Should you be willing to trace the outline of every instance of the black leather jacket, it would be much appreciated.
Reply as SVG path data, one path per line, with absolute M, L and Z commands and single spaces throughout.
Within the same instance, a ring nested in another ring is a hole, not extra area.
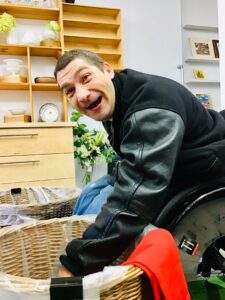
M 113 81 L 116 91 L 116 107 L 113 117 L 113 124 L 104 123 L 109 132 L 112 145 L 122 159 L 117 167 L 114 189 L 96 220 L 85 232 L 82 239 L 77 239 L 70 242 L 66 249 L 67 256 L 60 256 L 61 263 L 76 275 L 84 275 L 101 270 L 119 256 L 122 252 L 142 231 L 145 226 L 154 221 L 160 210 L 167 200 L 168 190 L 175 177 L 177 182 L 182 178 L 186 178 L 190 176 L 204 174 L 218 163 L 218 158 L 223 160 L 225 166 L 225 151 L 221 151 L 221 147 L 225 148 L 225 120 L 216 112 L 208 112 L 196 100 L 193 95 L 182 86 L 171 80 L 156 76 L 147 75 L 130 70 L 125 70 L 114 77 Z

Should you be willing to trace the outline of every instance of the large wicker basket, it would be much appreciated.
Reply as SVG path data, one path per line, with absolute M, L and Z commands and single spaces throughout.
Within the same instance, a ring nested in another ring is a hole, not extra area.
M 0 295 L 4 295 L 8 300 L 8 294 L 13 295 L 17 294 L 26 295 L 25 299 L 49 299 L 50 277 L 56 277 L 60 264 L 58 259 L 59 255 L 63 253 L 68 242 L 73 238 L 79 238 L 87 227 L 94 219 L 90 220 L 91 216 L 87 217 L 81 216 L 75 216 L 68 218 L 54 219 L 43 221 L 36 221 L 36 224 L 23 224 L 16 226 L 5 227 L 0 230 L 0 264 L 1 268 L 0 277 Z M 144 299 L 142 293 L 142 276 L 143 272 L 138 268 L 130 266 L 122 282 L 101 293 L 100 299 L 115 300 L 129 300 L 139 300 Z M 9 299 L 18 299 L 13 297 Z M 24 299 L 21 296 L 19 299 Z
M 13 225 L 23 223 L 26 219 L 31 218 L 43 220 L 43 219 L 58 218 L 62 217 L 71 216 L 73 211 L 73 207 L 77 198 L 79 195 L 80 190 L 75 188 L 57 187 L 31 187 L 27 188 L 20 188 L 4 190 L 0 190 L 0 226 L 9 225 Z

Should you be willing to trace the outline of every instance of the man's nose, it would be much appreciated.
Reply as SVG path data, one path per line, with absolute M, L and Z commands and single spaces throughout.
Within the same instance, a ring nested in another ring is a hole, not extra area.
M 88 97 L 89 97 L 90 93 L 87 89 L 83 87 L 80 87 L 76 89 L 76 93 L 77 99 L 79 102 L 87 101 Z

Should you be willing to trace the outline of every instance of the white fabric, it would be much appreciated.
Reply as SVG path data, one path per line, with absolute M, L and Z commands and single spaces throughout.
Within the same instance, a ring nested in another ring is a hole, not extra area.
M 1 272 L 0 271 L 0 276 L 1 280 L 0 285 L 0 300 L 49 300 L 50 298 L 50 279 L 48 280 L 36 280 L 28 278 L 24 278 L 24 284 L 18 283 L 17 278 L 16 276 L 6 276 L 8 275 Z M 32 284 L 32 288 L 31 290 L 31 286 Z
M 83 278 L 83 300 L 100 300 L 100 293 L 111 288 L 122 281 L 124 278 L 127 272 L 129 267 L 125 266 L 108 266 L 110 267 L 105 267 L 102 272 L 100 272 L 88 275 Z

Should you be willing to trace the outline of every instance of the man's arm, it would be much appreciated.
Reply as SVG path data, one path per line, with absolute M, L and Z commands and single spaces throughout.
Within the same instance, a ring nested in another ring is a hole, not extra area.
M 69 270 L 76 275 L 84 275 L 102 270 L 104 266 L 109 264 L 116 259 L 141 232 L 146 225 L 152 222 L 162 207 L 166 199 L 166 191 L 171 179 L 176 161 L 182 142 L 184 131 L 184 125 L 180 116 L 170 111 L 159 109 L 147 109 L 135 113 L 126 121 L 123 127 L 123 138 L 121 146 L 121 151 L 124 157 L 119 164 L 114 190 L 109 197 L 107 203 L 103 207 L 101 212 L 97 217 L 95 223 L 88 227 L 84 234 L 82 239 L 77 239 L 70 242 L 66 249 L 67 256 L 60 256 L 61 263 Z

